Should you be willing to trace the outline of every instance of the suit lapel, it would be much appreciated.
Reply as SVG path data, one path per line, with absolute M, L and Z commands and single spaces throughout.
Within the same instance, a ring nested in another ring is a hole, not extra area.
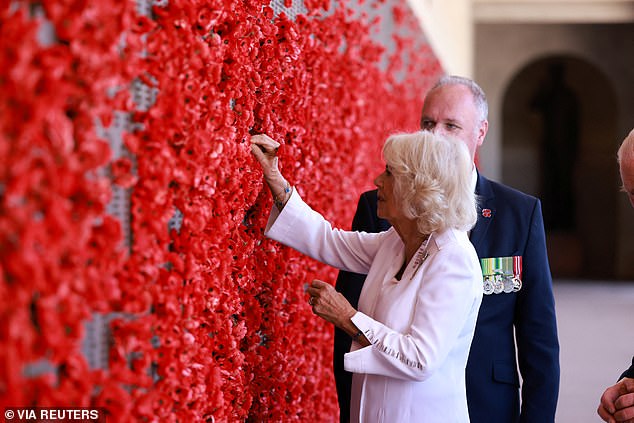
M 470 236 L 471 243 L 473 244 L 478 254 L 482 246 L 482 241 L 483 241 L 491 223 L 495 217 L 496 210 L 495 209 L 494 195 L 488 180 L 478 173 L 478 177 L 475 191 L 478 201 L 478 218 L 476 224 L 472 230 Z

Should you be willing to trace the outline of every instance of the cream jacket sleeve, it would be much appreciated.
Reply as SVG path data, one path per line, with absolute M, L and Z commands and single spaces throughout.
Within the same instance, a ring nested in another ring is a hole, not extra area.
M 347 231 L 332 228 L 322 215 L 313 210 L 302 200 L 294 189 L 290 198 L 280 213 L 276 207 L 272 207 L 265 231 L 265 235 L 321 262 L 340 269 L 358 273 L 367 274 L 381 243 L 382 235 Z

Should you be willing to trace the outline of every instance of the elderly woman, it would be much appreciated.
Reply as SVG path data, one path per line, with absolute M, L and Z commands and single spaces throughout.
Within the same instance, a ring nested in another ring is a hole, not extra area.
M 351 422 L 469 422 L 465 385 L 465 369 L 482 295 L 482 273 L 476 253 L 466 233 L 476 223 L 476 202 L 471 186 L 472 165 L 467 149 L 462 142 L 441 137 L 428 132 L 389 136 L 383 147 L 386 169 L 373 181 L 378 189 L 378 216 L 389 221 L 392 227 L 385 232 L 374 234 L 333 229 L 325 219 L 302 201 L 278 170 L 276 152 L 279 144 L 264 134 L 253 136 L 251 149 L 263 168 L 264 176 L 274 197 L 274 205 L 264 234 L 315 259 L 340 269 L 368 275 L 356 310 L 329 284 L 315 279 L 308 289 L 313 312 L 348 333 L 353 339 L 351 350 L 345 357 L 345 369 L 353 373 Z

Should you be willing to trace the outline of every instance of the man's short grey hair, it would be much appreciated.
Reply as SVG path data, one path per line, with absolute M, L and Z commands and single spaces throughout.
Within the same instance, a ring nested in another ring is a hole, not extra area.
M 429 90 L 432 91 L 440 87 L 447 85 L 462 85 L 468 88 L 472 94 L 474 102 L 480 114 L 480 121 L 482 122 L 488 120 L 488 104 L 486 96 L 483 90 L 476 82 L 471 79 L 464 77 L 453 75 L 445 75 Z

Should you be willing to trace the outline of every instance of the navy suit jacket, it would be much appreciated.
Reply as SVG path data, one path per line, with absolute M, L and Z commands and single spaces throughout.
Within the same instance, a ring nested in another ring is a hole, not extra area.
M 633 356 L 632 363 L 632 364 L 629 369 L 624 372 L 619 379 L 619 380 L 625 377 L 630 378 L 634 378 L 634 358 Z
M 480 258 L 522 256 L 522 288 L 517 292 L 485 295 L 480 310 L 466 370 L 467 397 L 471 423 L 545 423 L 554 422 L 559 386 L 559 349 L 552 282 L 547 255 L 541 205 L 538 199 L 478 175 L 476 191 L 481 212 L 470 236 L 471 240 Z M 350 349 L 350 337 L 336 328 L 333 362 L 342 422 L 348 421 L 351 374 L 343 370 L 343 355 Z M 390 227 L 387 222 L 376 217 L 376 190 L 362 194 L 351 229 L 378 233 Z M 341 271 L 335 287 L 356 307 L 365 276 Z M 517 368 L 522 375 L 521 404 L 520 410 L 520 385 Z

